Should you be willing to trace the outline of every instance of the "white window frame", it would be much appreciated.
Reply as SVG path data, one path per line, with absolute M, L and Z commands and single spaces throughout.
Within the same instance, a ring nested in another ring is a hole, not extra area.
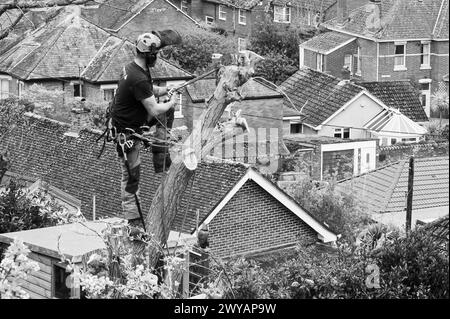
M 180 5 L 180 10 L 186 13 L 188 13 L 188 9 L 189 9 L 188 5 L 188 1 L 186 0 L 181 0 Z
M 212 25 L 216 22 L 215 21 L 214 17 L 209 16 L 205 16 L 205 23 L 208 25 Z M 209 18 L 211 21 L 208 21 Z
M 346 139 L 350 139 L 351 137 L 351 129 L 349 128 L 335 128 L 333 137 L 334 136 L 336 138 Z M 344 134 L 347 130 L 348 132 L 348 138 L 344 138 Z M 336 136 L 336 134 L 338 134 L 341 136 Z
M 103 98 L 104 100 L 104 91 L 107 90 L 114 90 L 114 94 L 115 96 L 118 86 L 117 84 L 103 84 L 105 85 L 101 85 L 100 88 L 102 92 Z
M 427 63 L 421 63 L 420 69 L 431 69 L 431 42 L 429 41 L 421 41 L 421 59 L 422 57 L 425 61 L 425 57 L 428 59 Z M 424 48 L 428 48 L 428 50 L 424 51 Z
M 317 53 L 316 56 L 316 70 L 320 72 L 323 72 L 324 60 L 324 55 L 320 53 Z
M 280 6 L 274 5 L 274 22 L 281 23 L 291 23 L 291 8 L 286 6 Z M 281 20 L 280 18 L 281 16 Z
M 5 99 L 9 97 L 11 88 L 10 87 L 12 79 L 12 77 L 8 75 L 0 75 L 0 99 Z M 7 83 L 7 91 L 4 92 L 2 91 L 3 83 Z
M 244 25 L 248 24 L 247 23 L 246 11 L 241 9 L 238 9 L 238 20 L 239 24 Z
M 18 83 L 18 97 L 21 98 L 24 91 L 25 84 L 24 82 L 19 80 Z
M 238 51 L 241 52 L 246 49 L 247 44 L 247 40 L 244 38 L 238 38 Z M 244 50 L 243 48 L 242 50 L 242 46 L 245 46 Z M 243 45 L 240 43 L 244 42 L 244 44 Z
M 304 127 L 302 123 L 303 122 L 297 121 L 290 121 L 289 129 L 289 133 L 292 134 L 303 134 L 304 132 Z M 299 133 L 292 133 L 292 125 L 297 125 L 299 124 L 301 125 L 301 129 Z
M 407 42 L 395 42 L 394 44 L 395 49 L 394 54 L 394 71 L 403 71 L 407 70 L 406 65 L 406 56 L 407 46 Z M 397 54 L 395 53 L 397 48 L 397 46 L 403 46 L 404 50 L 403 54 Z M 399 58 L 402 58 L 403 63 L 401 64 L 397 63 L 397 62 Z
M 353 75 L 353 55 L 351 54 L 345 54 L 344 57 L 344 67 L 347 66 L 349 67 L 350 74 Z M 346 62 L 346 59 L 349 59 L 349 66 Z
M 361 63 L 362 65 L 361 56 L 362 58 L 361 53 L 361 48 L 362 47 L 358 46 L 357 51 L 357 56 L 356 71 L 356 75 L 361 76 L 362 72 L 361 71 Z
M 227 21 L 226 20 L 226 15 L 225 6 L 223 5 L 219 5 L 218 12 L 219 10 L 219 20 Z
M 430 117 L 431 109 L 431 85 L 432 79 L 420 79 L 419 82 L 419 84 L 428 84 L 428 89 L 426 90 L 420 89 L 421 96 L 425 96 L 425 105 L 423 105 L 425 112 L 428 117 Z

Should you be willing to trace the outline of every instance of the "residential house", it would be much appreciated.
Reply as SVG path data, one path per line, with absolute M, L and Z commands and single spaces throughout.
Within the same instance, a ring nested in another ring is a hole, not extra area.
M 342 80 L 333 76 L 308 68 L 303 67 L 284 82 L 281 86 L 290 99 L 286 101 L 284 105 L 302 113 L 296 118 L 289 116 L 285 122 L 285 133 L 293 130 L 292 125 L 295 125 L 296 134 L 317 135 L 350 139 L 357 139 L 378 138 L 381 144 L 389 145 L 399 142 L 405 143 L 419 141 L 426 132 L 417 122 L 424 122 L 426 116 L 423 109 L 418 103 L 411 104 L 407 101 L 418 97 L 406 86 L 398 95 L 377 93 L 378 97 L 365 88 L 347 80 Z M 391 98 L 403 95 L 408 96 L 407 100 Z M 396 87 L 401 90 L 402 85 Z M 408 114 L 409 118 L 404 114 Z
M 1 98 L 11 95 L 20 97 L 23 91 L 32 84 L 38 83 L 51 90 L 58 89 L 64 91 L 64 97 L 59 102 L 63 103 L 64 99 L 84 96 L 81 75 L 85 67 L 109 37 L 108 33 L 80 17 L 79 8 L 75 7 L 63 10 L 53 19 L 39 27 L 7 51 L 0 55 L 0 66 Z
M 91 102 L 110 102 L 113 96 L 124 65 L 134 60 L 134 49 L 132 43 L 112 35 L 81 17 L 77 13 L 62 11 L 55 19 L 41 26 L 0 56 L 0 78 L 2 86 L 1 97 L 5 98 L 11 95 L 18 96 L 31 85 L 37 83 L 51 90 L 58 89 L 64 92 L 63 96 L 57 101 L 60 105 L 75 97 L 82 97 Z M 194 76 L 160 57 L 151 72 L 155 84 L 160 85 L 172 84 L 177 86 Z M 180 102 L 177 107 L 176 115 L 177 119 L 176 125 L 184 125 L 182 107 L 184 98 L 180 96 Z
M 110 36 L 105 42 L 83 71 L 81 77 L 83 80 L 83 86 L 86 98 L 95 102 L 111 101 L 114 95 L 124 66 L 134 59 L 134 55 L 135 49 L 132 43 L 114 36 Z M 155 66 L 151 70 L 152 78 L 155 84 L 161 86 L 182 84 L 187 80 L 192 79 L 194 76 L 162 58 L 158 58 Z M 184 107 L 187 99 L 185 92 L 179 96 L 179 102 L 176 107 L 174 127 L 185 126 L 188 124 L 185 118 L 185 111 Z
M 366 5 L 352 10 L 348 8 L 347 0 L 339 0 L 340 6 L 337 17 L 328 21 L 323 24 L 329 31 L 300 45 L 300 66 L 307 66 L 340 77 L 344 74 L 346 78 L 352 77 L 357 80 L 373 82 L 410 79 L 420 88 L 426 113 L 430 117 L 430 95 L 438 90 L 448 90 L 445 80 L 449 65 L 449 37 L 448 16 L 449 0 L 377 0 L 367 1 Z
M 354 176 L 376 169 L 377 139 L 344 139 L 322 136 L 301 136 L 291 135 L 284 137 L 284 143 L 292 155 L 283 159 L 280 176 L 278 184 L 283 187 L 305 177 L 314 180 L 322 180 L 332 178 L 339 180 Z
M 218 256 L 223 257 L 239 254 L 245 254 L 263 250 L 271 250 L 294 245 L 300 235 L 319 241 L 328 243 L 336 240 L 336 235 L 326 226 L 301 207 L 291 198 L 254 169 L 241 164 L 211 163 L 205 160 L 198 165 L 193 186 L 188 186 L 181 200 L 179 210 L 171 227 L 172 231 L 193 236 L 198 226 L 208 225 L 210 236 L 210 248 Z M 101 131 L 83 130 L 76 136 L 67 133 L 69 125 L 27 113 L 29 125 L 19 126 L 0 140 L 0 148 L 8 148 L 12 158 L 10 171 L 41 179 L 81 200 L 81 211 L 88 219 L 92 218 L 94 197 L 96 217 L 113 217 L 121 215 L 120 191 L 121 171 L 114 144 L 108 144 L 101 158 L 97 159 L 102 143 L 96 141 Z M 141 204 L 145 215 L 162 177 L 154 173 L 151 152 L 142 151 L 141 188 Z
M 372 219 L 381 223 L 394 225 L 402 228 L 406 222 L 406 205 L 408 188 L 409 168 L 409 160 L 403 160 L 341 182 L 338 188 L 345 192 L 353 192 L 362 202 L 367 207 Z M 415 225 L 417 220 L 424 220 L 435 219 L 447 215 L 449 210 L 449 156 L 443 157 L 415 158 L 414 163 L 413 196 L 412 209 L 412 225 Z
M 109 0 L 99 5 L 98 9 L 94 10 L 84 10 L 83 15 L 86 19 L 119 37 L 127 39 L 134 42 L 140 34 L 154 30 L 162 30 L 169 29 L 181 31 L 198 28 L 199 24 L 187 14 L 176 6 L 171 1 L 163 0 Z
M 253 10 L 260 9 L 261 5 L 259 0 L 196 0 L 174 0 L 173 3 L 200 23 L 207 26 L 210 30 L 236 38 L 239 51 L 247 49 L 248 39 L 251 33 L 254 20 Z

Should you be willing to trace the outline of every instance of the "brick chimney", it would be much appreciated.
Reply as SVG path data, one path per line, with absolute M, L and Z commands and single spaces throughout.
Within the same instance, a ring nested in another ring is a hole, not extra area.
M 343 24 L 345 23 L 347 18 L 348 18 L 348 11 L 347 0 L 337 0 L 337 16 L 339 24 Z

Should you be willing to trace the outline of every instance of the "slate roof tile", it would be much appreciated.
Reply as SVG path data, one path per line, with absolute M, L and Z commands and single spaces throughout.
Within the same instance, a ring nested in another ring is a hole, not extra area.
M 418 122 L 428 121 L 428 118 L 422 105 L 419 99 L 419 93 L 410 81 L 388 81 L 384 82 L 360 82 L 359 85 L 365 88 L 376 97 L 380 99 L 387 106 L 396 109 L 413 121 Z
M 331 51 L 344 44 L 352 39 L 356 39 L 356 38 L 346 34 L 339 32 L 332 31 L 330 32 L 324 32 L 301 44 L 300 46 L 318 53 L 326 54 Z
M 290 98 L 297 109 L 302 111 L 305 116 L 305 123 L 316 126 L 321 124 L 339 109 L 364 89 L 351 83 L 347 83 L 340 85 L 341 80 L 330 75 L 307 68 L 302 68 L 280 85 L 283 90 Z M 285 100 L 285 105 L 289 107 L 291 106 Z

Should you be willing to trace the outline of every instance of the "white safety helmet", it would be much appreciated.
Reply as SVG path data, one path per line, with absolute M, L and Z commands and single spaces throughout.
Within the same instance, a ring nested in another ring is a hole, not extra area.
M 143 53 L 152 52 L 159 49 L 161 46 L 161 39 L 156 35 L 152 33 L 146 33 L 139 35 L 136 42 L 136 46 L 137 50 Z

